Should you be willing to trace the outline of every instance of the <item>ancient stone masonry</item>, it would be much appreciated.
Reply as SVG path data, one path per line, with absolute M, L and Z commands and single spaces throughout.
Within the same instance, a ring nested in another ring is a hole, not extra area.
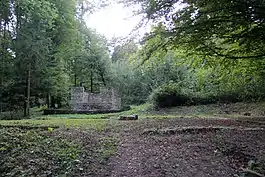
M 86 92 L 85 91 L 84 87 L 74 87 L 76 88 L 72 88 L 71 93 L 71 102 L 70 100 L 71 109 L 77 111 L 96 111 L 115 110 L 120 110 L 121 108 L 121 99 L 118 94 L 114 89 L 110 89 L 102 88 L 100 89 L 100 93 L 96 93 Z

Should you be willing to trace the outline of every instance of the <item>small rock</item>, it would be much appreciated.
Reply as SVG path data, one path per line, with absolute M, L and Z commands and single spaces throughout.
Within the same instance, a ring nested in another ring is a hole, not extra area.
M 109 119 L 111 117 L 106 116 L 102 116 L 101 119 Z
M 159 168 L 159 166 L 160 165 L 156 164 L 155 163 L 154 168 Z
M 243 116 L 251 116 L 251 113 L 247 112 L 243 114 L 245 115 Z
M 138 115 L 133 115 L 131 116 L 120 116 L 119 120 L 138 120 Z
M 180 166 L 179 164 L 175 164 L 174 166 L 173 164 L 173 168 L 176 168 Z
M 79 163 L 81 163 L 81 161 L 77 159 L 78 160 L 74 160 L 74 162 Z

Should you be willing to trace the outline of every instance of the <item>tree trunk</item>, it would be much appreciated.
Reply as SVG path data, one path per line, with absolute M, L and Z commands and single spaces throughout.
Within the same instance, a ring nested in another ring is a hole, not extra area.
M 76 88 L 77 86 L 77 59 L 75 59 L 74 64 L 74 84 Z
M 51 96 L 50 103 L 50 107 L 54 109 L 55 108 L 57 107 L 55 107 L 56 101 L 56 100 L 54 96 Z
M 90 88 L 92 94 L 93 92 L 93 72 L 91 68 L 90 81 Z
M 31 75 L 31 67 L 29 63 L 28 69 L 28 73 L 27 86 L 27 94 L 26 109 L 26 113 L 27 115 L 25 116 L 29 117 L 30 115 L 30 95 L 31 81 L 30 83 Z
M 24 101 L 24 105 L 23 106 L 24 117 L 27 117 L 27 104 L 26 104 L 26 94 L 25 94 L 25 101 Z M 26 93 L 26 92 L 25 92 Z
M 103 84 L 106 88 L 106 84 L 103 72 L 100 72 L 101 79 L 103 83 Z
M 50 108 L 50 94 L 48 93 L 47 92 L 46 99 L 47 108 Z
M 3 31 L 3 40 L 4 42 L 2 44 L 2 48 L 1 55 L 2 53 L 1 57 L 2 55 L 1 60 L 1 76 L 0 87 L 3 87 L 4 83 L 4 74 L 5 64 L 4 62 L 6 58 L 5 59 L 6 55 L 6 34 L 8 21 L 6 19 L 4 24 Z M 0 29 L 1 31 L 1 27 Z
M 77 75 L 75 70 L 74 79 L 75 87 L 77 87 Z

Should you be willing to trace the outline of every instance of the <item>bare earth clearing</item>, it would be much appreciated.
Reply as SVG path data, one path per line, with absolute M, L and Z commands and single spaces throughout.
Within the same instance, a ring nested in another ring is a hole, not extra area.
M 261 129 L 265 127 L 265 121 L 251 119 L 246 122 L 233 120 L 201 119 L 183 119 L 147 120 L 136 122 L 122 122 L 116 130 L 116 135 L 120 140 L 116 157 L 112 157 L 108 165 L 108 172 L 102 176 L 135 176 L 152 177 L 172 176 L 187 177 L 198 176 L 203 177 L 210 176 L 214 177 L 235 176 L 239 173 L 241 167 L 245 168 L 251 159 L 262 164 L 265 157 L 265 131 Z M 169 131 L 178 128 L 188 127 L 191 131 L 175 132 Z M 199 127 L 214 127 L 217 129 L 205 129 L 195 130 Z M 263 168 L 259 171 L 264 174 Z

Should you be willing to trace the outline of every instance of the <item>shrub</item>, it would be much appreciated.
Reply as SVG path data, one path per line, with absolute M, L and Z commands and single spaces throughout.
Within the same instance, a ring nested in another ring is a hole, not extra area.
M 218 102 L 217 99 L 217 97 L 213 95 L 208 95 L 206 96 L 196 96 L 192 98 L 192 104 L 195 105 L 202 105 L 213 104 Z
M 213 93 L 205 94 L 198 94 L 198 96 L 194 97 L 193 98 L 193 104 L 196 105 L 202 105 L 218 103 L 234 103 L 238 102 L 243 101 L 239 96 L 237 93 L 233 92 L 220 92 L 222 93 L 218 93 L 217 95 Z
M 163 85 L 154 90 L 153 91 L 150 96 L 149 99 L 153 105 L 157 108 L 162 108 L 178 106 L 200 105 L 204 105 L 218 103 L 235 103 L 241 101 L 243 101 L 240 97 L 236 92 L 221 92 L 217 94 L 211 93 L 204 94 L 202 93 L 195 93 L 191 91 L 181 89 L 180 85 L 175 83 L 169 82 L 171 83 L 165 84 Z
M 238 93 L 235 93 L 231 92 L 229 93 L 223 93 L 218 96 L 218 102 L 223 103 L 235 103 L 240 101 L 244 101 L 241 99 L 240 98 L 240 97 Z
M 153 91 L 150 96 L 150 100 L 153 104 L 155 107 L 160 108 L 171 107 L 175 106 L 190 105 L 192 104 L 192 100 L 190 97 L 183 93 L 181 91 L 179 84 L 173 83 L 169 83 L 161 86 L 154 90 Z

